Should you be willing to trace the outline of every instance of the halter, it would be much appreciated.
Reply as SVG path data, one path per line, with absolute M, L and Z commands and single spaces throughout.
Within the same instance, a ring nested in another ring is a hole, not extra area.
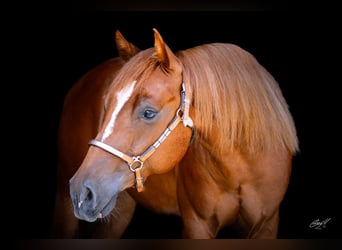
M 166 139 L 177 126 L 181 122 L 183 122 L 183 125 L 192 129 L 192 137 L 194 133 L 193 122 L 189 115 L 190 99 L 188 99 L 186 95 L 186 91 L 184 82 L 182 82 L 181 97 L 181 102 L 179 108 L 178 108 L 174 117 L 160 137 L 140 155 L 136 156 L 130 156 L 109 145 L 102 142 L 94 139 L 89 142 L 89 146 L 95 146 L 102 149 L 123 160 L 128 164 L 129 168 L 135 175 L 135 186 L 140 193 L 143 189 L 144 180 L 141 175 L 141 171 L 143 167 L 144 163 L 157 149 Z

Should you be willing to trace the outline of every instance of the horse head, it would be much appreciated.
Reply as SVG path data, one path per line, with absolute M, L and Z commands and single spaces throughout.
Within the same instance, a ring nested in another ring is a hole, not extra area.
M 91 222 L 108 215 L 115 205 L 118 194 L 127 188 L 136 187 L 138 192 L 143 190 L 144 182 L 148 180 L 148 176 L 156 174 L 163 174 L 173 169 L 181 160 L 187 151 L 192 134 L 192 122 L 189 116 L 190 92 L 182 77 L 182 63 L 163 40 L 158 31 L 154 28 L 154 47 L 141 51 L 129 59 L 119 72 L 109 87 L 104 100 L 104 113 L 101 125 L 96 137 L 90 141 L 88 151 L 79 169 L 70 180 L 70 192 L 76 217 Z M 120 55 L 129 57 L 136 50 L 123 37 L 119 32 L 115 37 Z

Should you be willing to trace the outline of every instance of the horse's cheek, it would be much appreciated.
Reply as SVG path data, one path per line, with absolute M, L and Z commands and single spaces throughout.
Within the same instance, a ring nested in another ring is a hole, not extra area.
M 160 146 L 161 151 L 157 154 L 158 158 L 153 164 L 152 168 L 153 174 L 161 174 L 166 173 L 172 170 L 183 158 L 186 153 L 188 148 L 190 144 L 191 133 L 191 129 L 183 127 L 183 125 L 179 124 L 177 129 L 174 131 L 172 136 L 169 141 L 165 141 L 165 145 Z

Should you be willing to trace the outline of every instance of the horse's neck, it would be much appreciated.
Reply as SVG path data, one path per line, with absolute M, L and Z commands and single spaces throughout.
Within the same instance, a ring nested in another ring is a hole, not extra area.
M 219 152 L 217 145 L 217 141 L 221 138 L 217 138 L 215 134 L 211 135 L 203 136 L 199 132 L 195 137 L 192 145 L 188 148 L 193 150 L 188 150 L 194 155 L 208 155 L 209 158 L 218 162 L 221 161 L 222 157 L 228 153 L 229 152 L 223 152 L 220 150 Z
M 231 188 L 235 188 L 238 184 L 240 176 L 235 173 L 240 172 L 244 172 L 248 163 L 247 157 L 239 152 L 226 150 L 227 151 L 219 151 L 214 147 L 213 141 L 197 138 L 196 138 L 190 146 L 185 156 L 181 162 L 179 172 L 183 172 L 180 174 L 191 175 L 188 173 L 193 172 L 200 180 L 202 175 L 205 178 L 212 178 L 216 184 L 221 185 L 221 184 L 227 188 L 227 185 Z M 227 184 L 227 180 L 231 182 Z
M 209 174 L 206 172 L 211 172 L 215 175 L 218 174 L 222 175 L 223 173 L 221 171 L 224 167 L 224 162 L 222 161 L 222 157 L 221 153 L 215 151 L 213 147 L 205 141 L 194 140 L 194 141 L 190 146 L 184 158 L 180 165 L 186 165 L 192 168 L 194 168 L 197 173 L 202 173 L 206 175 Z M 179 166 L 182 168 L 184 166 Z

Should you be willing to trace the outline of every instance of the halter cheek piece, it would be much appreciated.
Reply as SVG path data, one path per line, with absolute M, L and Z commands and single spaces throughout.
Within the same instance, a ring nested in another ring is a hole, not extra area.
M 186 95 L 186 91 L 184 82 L 183 81 L 181 92 L 181 101 L 180 106 L 176 112 L 174 117 L 166 129 L 159 138 L 140 155 L 136 156 L 130 156 L 100 141 L 92 139 L 89 143 L 90 146 L 95 146 L 104 150 L 123 160 L 128 164 L 129 168 L 135 175 L 135 186 L 140 193 L 143 189 L 144 180 L 141 175 L 141 171 L 143 167 L 144 163 L 156 150 L 165 140 L 177 126 L 181 122 L 183 122 L 183 125 L 192 129 L 192 139 L 194 134 L 193 122 L 189 115 L 190 99 L 188 99 Z

